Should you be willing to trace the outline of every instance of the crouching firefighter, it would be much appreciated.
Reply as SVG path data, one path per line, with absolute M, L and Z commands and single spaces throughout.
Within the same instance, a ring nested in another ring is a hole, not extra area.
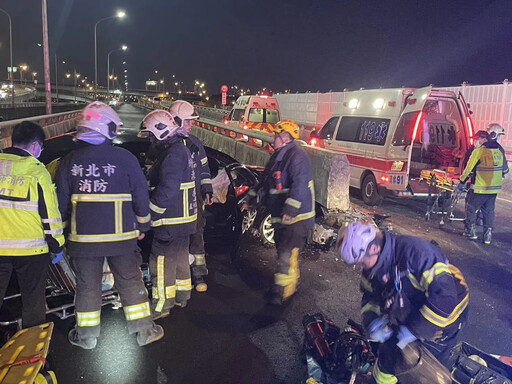
M 190 151 L 194 163 L 197 204 L 197 231 L 190 236 L 189 252 L 194 258 L 191 268 L 192 282 L 197 292 L 204 292 L 208 289 L 204 278 L 208 273 L 205 256 L 204 240 L 203 235 L 206 222 L 205 211 L 205 204 L 209 205 L 213 204 L 213 192 L 210 173 L 207 156 L 203 145 L 198 137 L 190 134 L 193 125 L 193 121 L 199 117 L 195 112 L 193 105 L 183 100 L 177 100 L 171 104 L 170 112 L 178 125 L 180 125 L 182 134 L 185 135 L 184 142 L 187 147 Z
M 100 332 L 100 316 L 102 300 L 102 288 L 103 264 L 106 257 L 115 279 L 115 286 L 119 292 L 130 334 L 136 333 L 138 345 L 143 346 L 161 339 L 164 334 L 163 328 L 152 321 L 149 301 L 140 270 L 141 258 L 136 244 L 150 227 L 149 197 L 146 180 L 136 157 L 127 150 L 111 145 L 121 121 L 114 110 L 101 102 L 93 102 L 83 110 L 75 139 L 85 142 L 86 146 L 72 152 L 62 160 L 57 171 L 56 179 L 59 207 L 64 220 L 69 224 L 68 251 L 77 281 L 75 303 L 77 326 L 67 335 L 71 344 L 87 349 L 95 348 Z
M 277 123 L 274 129 L 275 135 L 273 144 L 275 151 L 266 166 L 262 176 L 261 182 L 256 189 L 249 192 L 252 199 L 246 204 L 245 209 L 255 201 L 267 207 L 271 215 L 271 219 L 275 232 L 274 237 L 276 245 L 278 261 L 278 270 L 274 277 L 274 284 L 271 290 L 269 299 L 270 303 L 279 305 L 290 298 L 296 291 L 300 275 L 298 261 L 299 250 L 305 245 L 308 233 L 313 228 L 315 213 L 315 198 L 311 164 L 308 155 L 293 141 L 299 138 L 299 127 L 294 121 L 284 120 Z
M 358 265 L 363 269 L 361 281 L 362 299 L 362 320 L 372 340 L 380 342 L 378 362 L 374 367 L 373 378 L 377 384 L 393 384 L 399 382 L 399 366 L 402 362 L 402 354 L 408 345 L 418 340 L 442 365 L 447 365 L 450 350 L 455 346 L 459 332 L 467 317 L 467 308 L 469 300 L 468 287 L 460 271 L 447 260 L 438 247 L 422 239 L 408 236 L 397 236 L 379 231 L 371 224 L 357 222 L 349 225 L 340 236 L 338 242 L 342 259 L 349 265 Z
M 184 135 L 182 129 L 175 121 L 170 112 L 163 110 L 154 110 L 144 117 L 141 127 L 141 136 L 150 134 L 150 139 L 157 148 L 155 161 L 149 172 L 149 183 L 152 190 L 150 197 L 151 225 L 154 229 L 154 237 L 150 257 L 150 268 L 152 284 L 152 308 L 154 312 L 153 319 L 167 316 L 174 305 L 184 307 L 191 296 L 192 286 L 188 255 L 190 235 L 196 231 L 197 208 L 196 204 L 195 177 L 193 163 L 190 152 L 183 142 Z

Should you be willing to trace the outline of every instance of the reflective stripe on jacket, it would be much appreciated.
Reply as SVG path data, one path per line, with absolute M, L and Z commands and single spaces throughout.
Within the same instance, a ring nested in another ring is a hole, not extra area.
M 417 338 L 429 340 L 442 336 L 445 330 L 451 327 L 458 327 L 460 318 L 468 306 L 469 298 L 468 287 L 460 271 L 454 266 L 449 263 L 447 259 L 436 246 L 422 239 L 414 237 L 385 234 L 385 243 L 376 265 L 370 270 L 364 271 L 361 282 L 361 289 L 363 293 L 362 304 L 362 316 L 364 325 L 368 328 L 371 322 L 377 318 L 385 315 L 394 325 L 406 325 Z
M 140 233 L 149 230 L 150 226 L 149 196 L 146 179 L 135 156 L 125 149 L 113 146 L 110 142 L 98 145 L 90 145 L 72 152 L 62 160 L 57 171 L 56 180 L 60 211 L 70 226 L 69 240 L 76 252 L 93 255 L 95 251 L 103 250 L 107 253 L 99 256 L 115 255 L 116 244 L 136 239 Z
M 150 199 L 151 217 L 151 226 L 155 228 L 156 234 L 179 235 L 190 235 L 196 231 L 197 208 L 195 182 L 195 175 L 193 161 L 190 152 L 185 145 L 182 137 L 176 136 L 161 144 L 154 164 L 150 171 L 150 185 L 153 189 Z
M 279 223 L 287 225 L 307 220 L 311 227 L 313 226 L 315 214 L 315 199 L 314 184 L 312 180 L 312 172 L 311 163 L 308 155 L 295 142 L 291 142 L 274 153 L 265 168 L 262 177 L 263 198 L 262 203 L 267 207 L 271 214 L 273 223 Z M 290 216 L 293 220 L 286 222 L 282 222 L 281 217 L 286 214 Z
M 58 206 L 56 192 L 50 176 L 44 165 L 26 151 L 18 148 L 7 148 L 0 156 L 0 256 L 27 256 L 48 253 L 50 249 L 54 253 L 60 252 L 64 243 L 63 226 Z
M 504 149 L 497 143 L 493 141 L 489 141 L 479 147 L 474 149 L 469 159 L 468 163 L 461 176 L 461 181 L 464 182 L 470 177 L 473 170 L 476 174 L 475 181 L 472 187 L 474 193 L 481 194 L 497 194 L 501 192 L 503 178 L 509 171 Z

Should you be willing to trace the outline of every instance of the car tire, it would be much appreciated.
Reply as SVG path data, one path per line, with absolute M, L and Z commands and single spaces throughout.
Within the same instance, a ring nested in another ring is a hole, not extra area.
M 364 177 L 361 187 L 361 194 L 363 202 L 369 206 L 373 206 L 381 204 L 384 197 L 379 193 L 375 177 L 373 174 L 369 174 Z
M 274 229 L 271 223 L 271 215 L 267 214 L 261 222 L 259 227 L 260 239 L 264 246 L 268 247 L 272 247 L 275 245 L 274 234 Z

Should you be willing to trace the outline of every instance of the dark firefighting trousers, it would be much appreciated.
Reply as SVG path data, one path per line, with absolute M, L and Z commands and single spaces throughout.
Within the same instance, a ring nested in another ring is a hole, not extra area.
M 114 277 L 114 287 L 119 293 L 125 316 L 129 333 L 133 334 L 153 327 L 147 290 L 144 285 L 140 268 L 141 260 L 140 253 L 135 251 L 124 255 L 107 257 L 108 264 Z M 100 337 L 100 319 L 102 299 L 102 284 L 104 257 L 75 257 L 71 256 L 71 263 L 76 275 L 76 285 L 75 307 L 77 326 L 77 331 L 79 338 L 85 338 Z
M 484 230 L 490 228 L 492 229 L 494 224 L 495 210 L 495 205 L 497 194 L 486 194 L 472 193 L 468 199 L 467 210 L 467 216 L 465 224 L 468 229 L 473 225 L 476 225 L 478 211 L 481 211 L 483 220 L 483 224 Z
M 165 239 L 154 237 L 152 247 L 149 263 L 150 261 L 151 280 L 153 285 L 152 290 L 152 309 L 156 312 L 167 312 L 176 304 L 184 307 L 191 296 L 192 285 L 190 275 L 190 269 L 188 256 L 189 244 L 189 235 L 184 236 L 175 236 Z
M 308 232 L 308 228 L 305 221 L 301 221 L 290 225 L 274 224 L 275 233 L 274 236 L 276 246 L 278 270 L 274 277 L 274 290 L 281 294 L 284 301 L 295 293 L 300 276 L 298 257 L 301 249 L 304 245 L 306 241 Z
M 198 277 L 204 276 L 208 274 L 208 270 L 206 264 L 204 242 L 203 234 L 206 221 L 204 209 L 204 204 L 198 198 L 198 211 L 196 224 L 197 226 L 197 230 L 195 234 L 190 235 L 189 251 L 194 257 L 194 261 L 190 267 L 191 271 L 192 282 L 195 284 Z
M 46 316 L 46 296 L 45 291 L 48 266 L 50 262 L 50 258 L 48 253 L 44 254 L 31 256 L 0 256 L 0 301 L 4 298 L 12 272 L 15 271 L 17 278 L 22 300 L 22 322 L 23 328 L 28 328 L 45 322 Z
M 373 382 L 379 384 L 393 384 L 398 383 L 398 378 L 393 374 L 396 366 L 401 359 L 401 354 L 400 350 L 396 344 L 398 340 L 394 336 L 386 342 L 379 345 L 377 365 L 376 363 L 373 369 Z M 443 336 L 435 341 L 427 340 L 423 340 L 422 343 L 434 356 L 439 362 L 448 368 L 448 361 L 450 353 L 457 343 L 460 330 L 467 320 L 468 310 L 466 309 L 455 322 L 447 327 L 443 331 Z

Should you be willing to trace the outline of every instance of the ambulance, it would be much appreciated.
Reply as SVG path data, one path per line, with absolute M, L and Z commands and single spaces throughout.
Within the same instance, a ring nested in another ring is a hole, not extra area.
M 225 125 L 234 124 L 243 129 L 253 129 L 272 134 L 276 123 L 280 120 L 280 113 L 277 99 L 268 94 L 261 94 L 255 95 L 240 96 L 236 101 L 233 108 L 227 118 L 222 121 Z
M 345 101 L 336 106 L 332 115 L 319 131 L 309 138 L 308 144 L 343 153 L 347 156 L 350 166 L 350 186 L 360 189 L 363 201 L 369 205 L 378 205 L 386 195 L 401 196 L 423 196 L 429 194 L 428 185 L 421 180 L 423 175 L 436 171 L 444 173 L 449 179 L 457 179 L 462 172 L 463 160 L 466 152 L 473 144 L 473 125 L 468 107 L 460 92 L 457 96 L 453 91 L 439 90 L 430 86 L 419 89 L 407 88 L 351 91 L 347 95 Z

